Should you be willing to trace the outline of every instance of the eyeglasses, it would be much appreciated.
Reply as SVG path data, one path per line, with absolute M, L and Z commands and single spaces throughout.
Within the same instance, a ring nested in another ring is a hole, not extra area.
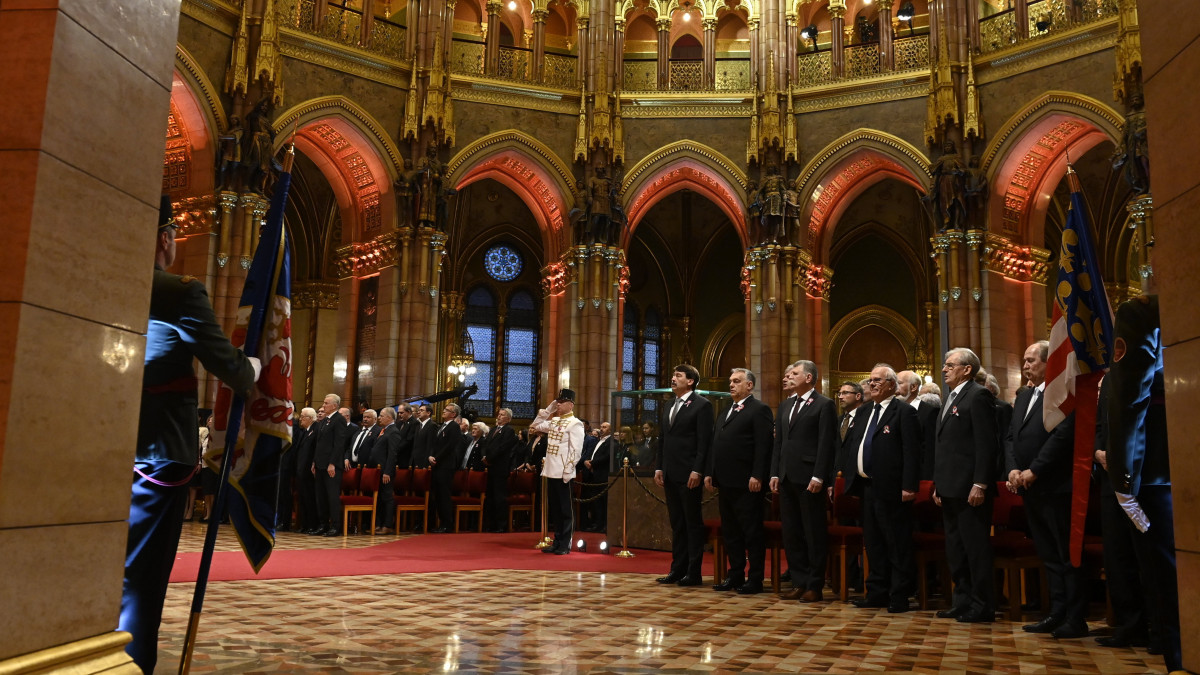
M 947 362 L 943 364 L 943 369 L 946 369 L 958 367 L 964 367 L 966 364 Z
M 880 384 L 886 381 L 886 378 L 871 378 L 867 380 L 869 384 L 875 385 Z

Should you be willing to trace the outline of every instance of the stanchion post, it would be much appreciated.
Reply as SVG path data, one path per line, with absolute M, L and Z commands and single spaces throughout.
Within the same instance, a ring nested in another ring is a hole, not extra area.
M 623 487 L 622 514 L 622 539 L 621 544 L 622 550 L 615 555 L 619 558 L 632 558 L 636 555 L 627 549 L 627 517 L 628 495 L 628 484 L 630 476 L 629 457 L 624 457 L 622 467 Z
M 535 545 L 535 549 L 542 550 L 552 545 L 553 541 L 548 535 L 547 518 L 547 496 L 546 492 L 547 488 L 547 481 L 544 472 L 544 468 L 545 458 L 543 458 L 541 467 L 543 470 L 540 474 L 541 487 L 540 494 L 541 518 L 541 528 L 539 541 Z

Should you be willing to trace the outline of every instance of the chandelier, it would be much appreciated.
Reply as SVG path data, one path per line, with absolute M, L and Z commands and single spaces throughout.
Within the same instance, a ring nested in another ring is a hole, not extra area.
M 473 341 L 465 327 L 461 333 L 458 343 L 451 353 L 447 370 L 451 376 L 456 376 L 459 383 L 463 382 L 467 376 L 475 374 Z

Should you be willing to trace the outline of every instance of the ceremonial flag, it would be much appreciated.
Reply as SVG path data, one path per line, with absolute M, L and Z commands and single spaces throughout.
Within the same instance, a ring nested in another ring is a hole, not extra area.
M 1073 477 L 1070 549 L 1072 565 L 1080 565 L 1089 491 L 1099 383 L 1110 365 L 1113 330 L 1112 315 L 1105 292 L 1079 181 L 1073 169 L 1068 166 L 1071 205 L 1062 237 L 1046 373 L 1043 416 L 1044 427 L 1050 431 L 1071 414 L 1075 413 Z
M 233 344 L 261 360 L 262 372 L 249 398 L 244 401 L 223 384 L 219 390 L 215 408 L 219 418 L 222 411 L 229 410 L 225 424 L 216 419 L 217 430 L 206 457 L 210 462 L 219 461 L 230 438 L 237 439 L 230 461 L 227 484 L 231 488 L 224 505 L 232 526 L 251 565 L 257 573 L 265 563 L 273 550 L 277 498 L 279 457 L 291 445 L 292 371 L 290 283 L 290 257 L 283 217 L 291 175 L 284 171 L 279 176 L 254 257 L 247 275 L 237 315 L 237 324 L 231 339 Z M 238 437 L 239 426 L 244 417 L 245 435 Z

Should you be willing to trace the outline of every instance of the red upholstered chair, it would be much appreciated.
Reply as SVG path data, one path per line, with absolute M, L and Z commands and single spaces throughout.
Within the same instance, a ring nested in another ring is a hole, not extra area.
M 782 529 L 779 494 L 767 492 L 765 499 L 768 501 L 764 516 L 763 528 L 765 544 L 771 565 L 772 573 L 772 588 L 775 593 L 779 593 L 781 589 L 781 563 L 783 555 Z
M 949 606 L 951 595 L 951 583 L 945 549 L 944 523 L 940 507 L 932 499 L 933 485 L 932 481 L 921 481 L 918 493 L 914 502 L 913 511 L 916 528 L 913 535 L 915 556 L 917 565 L 918 599 L 920 609 L 925 610 L 929 606 L 928 566 L 935 563 L 938 567 L 942 596 Z
M 407 531 L 407 523 L 404 519 L 409 512 L 418 512 L 421 516 L 421 523 L 426 524 L 429 504 L 429 494 L 431 482 L 431 471 L 427 469 L 397 469 L 396 502 L 397 509 L 396 520 L 398 533 L 403 522 Z
M 455 495 L 451 497 L 454 508 L 455 532 L 459 532 L 462 513 L 473 512 L 478 513 L 478 523 L 477 532 L 482 532 L 482 512 L 486 490 L 486 471 L 471 471 L 458 471 L 455 476 L 456 482 Z M 461 474 L 465 474 L 463 479 L 464 488 L 460 494 L 456 484 Z
M 1011 620 L 1020 620 L 1025 574 L 1031 569 L 1041 574 L 1042 606 L 1049 607 L 1048 587 L 1041 561 L 1031 538 L 1027 536 L 1023 501 L 1021 497 L 1010 492 L 1001 481 L 998 485 L 998 495 L 993 502 L 993 530 L 991 538 L 995 569 L 1003 572 L 1007 580 L 1007 593 L 1009 605 L 1008 615 Z
M 353 494 L 357 492 L 359 488 L 360 476 L 360 468 L 354 468 L 343 472 L 340 488 L 341 494 Z
M 530 531 L 534 531 L 533 515 L 534 509 L 535 484 L 538 477 L 533 471 L 512 471 L 509 476 L 508 485 L 509 489 L 508 506 L 508 531 L 515 531 L 514 515 L 518 512 L 525 512 L 529 514 L 530 526 Z
M 847 601 L 849 593 L 848 564 L 851 557 L 857 557 L 863 553 L 863 532 L 861 526 L 841 525 L 840 520 L 860 519 L 862 511 L 861 501 L 859 497 L 844 494 L 844 480 L 840 473 L 834 482 L 834 492 L 832 508 L 830 512 L 830 522 L 827 528 L 829 545 L 832 586 L 843 602 Z M 868 563 L 864 554 L 863 559 L 863 574 L 865 580 Z
M 343 533 L 347 532 L 348 519 L 351 512 L 356 512 L 360 513 L 369 511 L 371 526 L 369 532 L 374 533 L 376 521 L 376 508 L 381 478 L 381 468 L 363 468 L 350 470 L 359 475 L 358 494 L 347 495 L 343 494 L 341 498 L 343 514 Z M 361 515 L 360 517 L 360 530 L 361 528 Z

